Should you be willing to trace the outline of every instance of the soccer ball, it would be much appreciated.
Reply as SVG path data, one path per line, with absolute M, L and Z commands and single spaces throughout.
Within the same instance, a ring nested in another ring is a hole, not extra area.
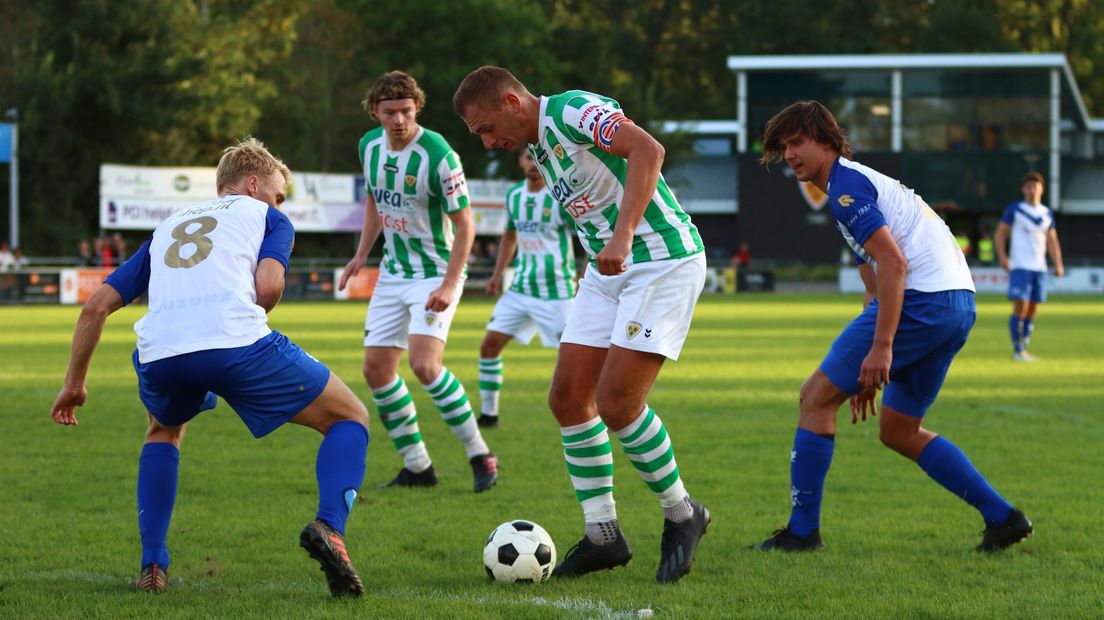
M 487 575 L 503 583 L 524 582 L 530 583 L 544 581 L 549 578 L 556 559 L 556 550 L 552 539 L 542 527 L 530 521 L 524 520 L 515 520 L 500 524 L 488 537 L 483 552 L 483 560 Z

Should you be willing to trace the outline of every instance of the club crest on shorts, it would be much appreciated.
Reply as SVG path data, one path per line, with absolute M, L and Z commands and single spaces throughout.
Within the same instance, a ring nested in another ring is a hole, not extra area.
M 642 327 L 641 323 L 635 321 L 631 321 L 626 324 L 626 334 L 627 338 L 631 340 L 640 332 Z
M 427 326 L 432 327 L 436 321 L 437 317 L 436 313 L 426 313 L 424 317 Z

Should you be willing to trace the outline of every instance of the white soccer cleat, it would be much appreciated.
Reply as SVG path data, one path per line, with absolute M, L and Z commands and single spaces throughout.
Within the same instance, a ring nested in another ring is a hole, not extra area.
M 1016 361 L 1030 362 L 1034 362 L 1038 359 L 1026 351 L 1021 351 L 1013 354 L 1013 360 Z

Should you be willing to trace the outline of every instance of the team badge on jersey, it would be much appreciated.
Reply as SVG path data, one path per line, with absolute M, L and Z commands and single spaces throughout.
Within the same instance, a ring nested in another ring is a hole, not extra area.
M 412 187 L 415 185 L 416 181 L 416 176 L 414 175 L 406 175 L 405 177 L 405 181 L 406 185 Z
M 842 194 L 838 199 L 839 204 L 843 207 L 849 207 L 854 201 L 853 197 L 848 194 Z
M 626 334 L 627 338 L 631 340 L 640 332 L 642 327 L 641 323 L 635 321 L 631 321 L 626 324 Z
M 552 148 L 553 152 L 558 159 L 563 159 L 566 154 L 564 149 L 561 144 L 557 144 Z
M 812 183 L 799 181 L 798 183 L 801 194 L 805 201 L 814 211 L 818 211 L 824 207 L 828 200 L 828 196 Z

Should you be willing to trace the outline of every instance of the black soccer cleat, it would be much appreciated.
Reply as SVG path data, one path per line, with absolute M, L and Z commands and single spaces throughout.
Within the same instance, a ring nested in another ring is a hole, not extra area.
M 348 596 L 358 597 L 365 593 L 365 589 L 361 580 L 351 562 L 347 553 L 343 535 L 324 522 L 316 519 L 307 525 L 300 534 L 300 546 L 304 548 L 312 558 L 320 564 L 321 570 L 325 573 L 331 594 L 334 598 Z
M 711 519 L 709 511 L 698 502 L 690 500 L 693 511 L 691 519 L 678 523 L 665 519 L 661 543 L 661 555 L 660 564 L 656 574 L 656 581 L 662 583 L 674 583 L 690 572 L 698 543 L 705 534 Z
M 438 476 L 436 471 L 432 464 L 426 470 L 416 473 L 410 470 L 405 467 L 399 471 L 395 478 L 385 483 L 378 485 L 379 488 L 394 487 L 403 487 L 407 488 L 420 487 L 432 487 L 436 485 L 438 481 Z
M 627 565 L 633 556 L 629 545 L 622 533 L 618 530 L 617 537 L 611 544 L 599 545 L 592 542 L 585 536 L 569 550 L 564 559 L 553 570 L 552 577 L 575 577 L 602 570 L 608 570 Z
M 496 484 L 498 477 L 498 471 L 497 458 L 493 452 L 489 452 L 485 454 L 475 456 L 470 459 L 474 481 L 474 492 L 479 493 L 489 489 Z
M 167 571 L 154 562 L 143 567 L 135 581 L 135 588 L 141 591 L 146 591 L 156 593 L 161 593 L 165 591 L 169 582 L 169 577 Z
M 807 537 L 799 537 L 786 528 L 774 531 L 770 537 L 763 542 L 753 547 L 761 551 L 779 551 L 794 552 L 815 551 L 826 547 L 819 534 L 819 529 L 814 529 Z
M 1021 510 L 1014 508 L 1009 518 L 1003 525 L 986 527 L 982 534 L 983 538 L 981 544 L 976 547 L 976 551 L 991 552 L 1002 550 L 1031 536 L 1033 532 L 1033 524 Z
M 491 415 L 481 414 L 477 419 L 477 425 L 481 428 L 498 428 L 499 424 L 499 417 L 496 415 Z

